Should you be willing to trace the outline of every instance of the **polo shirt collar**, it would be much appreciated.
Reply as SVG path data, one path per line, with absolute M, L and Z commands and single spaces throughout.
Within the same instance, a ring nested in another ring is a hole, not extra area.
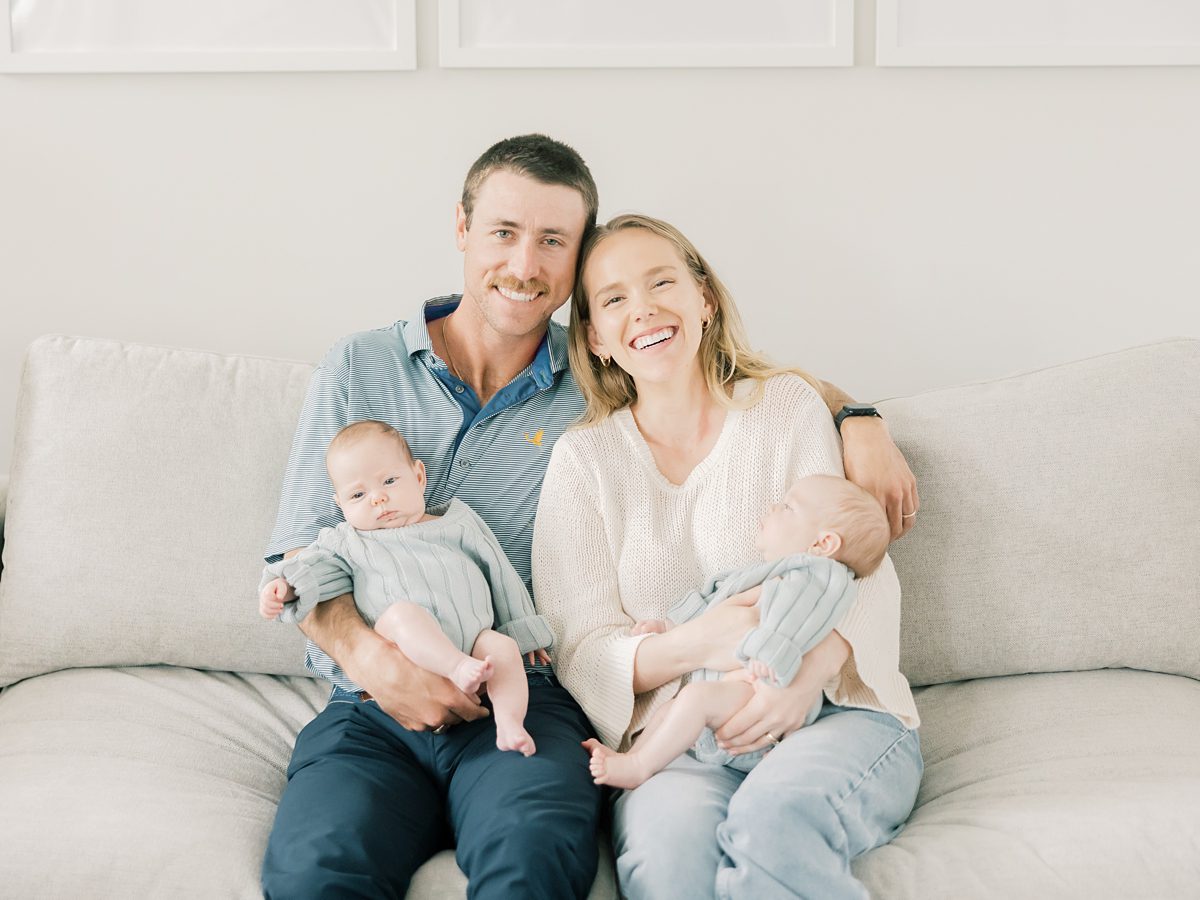
M 554 377 L 569 367 L 567 329 L 558 323 L 552 321 L 528 371 L 542 388 L 548 387 L 553 383 Z M 421 315 L 408 319 L 403 328 L 403 336 L 410 358 L 422 350 L 432 352 L 433 348 L 428 326 L 428 320 L 440 318 L 454 311 L 462 300 L 460 293 L 429 299 L 422 307 Z

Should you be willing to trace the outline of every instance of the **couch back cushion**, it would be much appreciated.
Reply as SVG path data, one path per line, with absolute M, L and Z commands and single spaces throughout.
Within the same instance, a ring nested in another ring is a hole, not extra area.
M 1200 341 L 1176 339 L 990 382 L 946 389 L 879 404 L 894 437 L 912 466 L 920 486 L 921 508 L 914 530 L 890 549 L 903 587 L 901 666 L 914 685 L 1011 674 L 1125 667 L 1200 677 Z
M 0 594 L 0 685 L 53 670 L 75 667 L 156 664 L 271 674 L 303 674 L 303 636 L 293 627 L 260 619 L 255 593 L 275 513 L 288 450 L 311 368 L 297 363 L 65 337 L 46 337 L 35 342 L 28 352 L 19 396 Z

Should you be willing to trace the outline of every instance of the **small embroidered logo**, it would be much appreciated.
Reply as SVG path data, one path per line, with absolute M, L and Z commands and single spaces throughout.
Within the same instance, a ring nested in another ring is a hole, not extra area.
M 538 431 L 532 434 L 527 432 L 523 433 L 524 439 L 535 446 L 541 446 L 545 429 L 539 429 Z

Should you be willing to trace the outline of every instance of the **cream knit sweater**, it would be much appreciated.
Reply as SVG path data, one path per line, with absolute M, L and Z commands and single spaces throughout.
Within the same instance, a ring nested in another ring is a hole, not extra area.
M 783 375 L 770 379 L 759 402 L 747 410 L 730 410 L 714 448 L 681 485 L 672 484 L 659 472 L 628 408 L 596 426 L 568 431 L 555 444 L 541 494 L 533 541 L 533 576 L 535 604 L 556 634 L 554 664 L 558 677 L 579 702 L 607 746 L 625 749 L 660 704 L 675 695 L 679 680 L 635 697 L 632 689 L 635 657 L 639 643 L 654 636 L 629 636 L 634 620 L 664 617 L 672 605 L 716 572 L 743 566 L 759 558 L 754 543 L 761 515 L 798 478 L 815 473 L 843 474 L 839 440 L 824 402 L 801 377 Z M 889 712 L 914 729 L 920 723 L 908 683 L 899 670 L 900 588 L 889 557 L 875 573 L 859 582 L 858 597 L 837 629 L 852 647 L 851 657 L 825 691 L 832 702 Z M 736 386 L 735 397 L 746 397 L 753 385 L 747 381 Z

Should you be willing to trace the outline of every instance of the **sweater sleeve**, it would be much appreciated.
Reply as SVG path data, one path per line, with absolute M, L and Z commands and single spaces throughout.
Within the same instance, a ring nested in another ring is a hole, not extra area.
M 296 594 L 296 600 L 287 603 L 277 619 L 282 622 L 299 623 L 320 603 L 353 591 L 352 573 L 349 565 L 337 551 L 338 543 L 335 529 L 322 529 L 317 541 L 294 556 L 266 565 L 259 590 L 276 577 L 282 577 L 292 586 Z
M 553 662 L 559 680 L 582 706 L 605 745 L 619 748 L 633 719 L 635 699 L 633 688 L 634 664 L 638 645 L 647 635 L 632 637 L 627 633 L 635 621 L 622 606 L 613 550 L 608 544 L 603 507 L 586 475 L 587 470 L 570 445 L 569 434 L 556 443 L 545 475 L 535 526 L 533 546 L 533 580 L 537 606 L 549 622 L 557 643 Z
M 886 557 L 875 573 L 856 582 L 858 594 L 835 630 L 851 645 L 851 655 L 837 677 L 827 686 L 826 693 L 832 701 L 844 705 L 861 706 L 892 711 L 910 728 L 917 727 L 919 720 L 907 681 L 899 671 L 900 586 L 890 557 Z M 789 407 L 799 411 L 792 414 L 792 438 L 796 445 L 791 475 L 792 480 L 812 474 L 832 474 L 844 477 L 841 442 L 827 409 L 810 387 L 802 385 L 799 390 L 812 396 L 806 405 L 789 396 L 780 412 Z
M 553 634 L 545 618 L 537 613 L 524 583 L 499 544 L 493 532 L 469 506 L 463 504 L 467 519 L 473 527 L 468 528 L 466 538 L 469 546 L 465 547 L 483 572 L 491 591 L 496 631 L 515 639 L 523 655 L 541 648 L 549 648 L 553 642 Z

